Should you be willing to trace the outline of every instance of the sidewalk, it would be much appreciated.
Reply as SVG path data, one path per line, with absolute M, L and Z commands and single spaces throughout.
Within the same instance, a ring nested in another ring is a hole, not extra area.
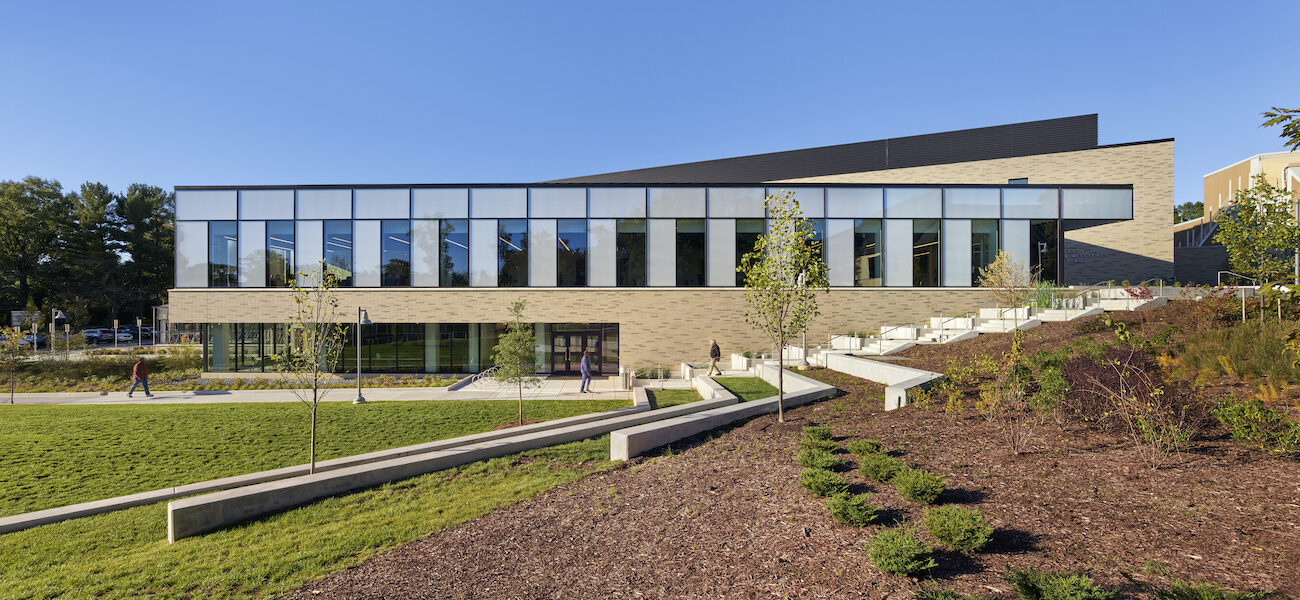
M 299 398 L 290 390 L 218 390 L 196 391 L 158 391 L 149 399 L 138 388 L 133 397 L 129 399 L 124 391 L 105 394 L 91 392 L 18 393 L 14 395 L 14 404 L 31 405 L 101 405 L 124 404 L 188 404 L 297 402 Z M 499 386 L 495 381 L 482 381 L 451 392 L 445 387 L 363 388 L 363 396 L 369 402 L 399 401 L 515 399 L 519 396 L 517 388 Z M 591 386 L 596 393 L 579 393 L 580 380 L 576 377 L 546 377 L 541 387 L 525 388 L 523 394 L 525 399 L 554 399 L 569 400 L 592 399 L 631 399 L 631 391 L 618 389 L 616 381 L 608 378 L 594 379 Z M 356 396 L 356 388 L 331 388 L 324 397 L 323 402 L 351 402 Z M 8 404 L 8 395 L 0 395 L 0 404 Z

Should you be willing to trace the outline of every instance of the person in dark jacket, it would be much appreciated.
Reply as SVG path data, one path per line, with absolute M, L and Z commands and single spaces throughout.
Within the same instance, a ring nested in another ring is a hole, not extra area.
M 591 392 L 590 388 L 591 382 L 591 374 L 589 358 L 589 351 L 584 351 L 581 358 L 580 365 L 581 382 L 580 389 L 580 393 L 587 393 Z
M 707 374 L 708 376 L 712 376 L 715 372 L 719 375 L 722 375 L 722 372 L 717 365 L 721 355 L 720 347 L 715 340 L 711 340 L 711 347 L 709 353 L 709 370 Z
M 146 397 L 153 397 L 149 391 L 147 377 L 148 379 L 148 370 L 143 358 L 139 358 L 132 368 L 132 384 L 128 392 L 128 398 L 132 397 L 134 391 L 138 385 L 142 385 Z

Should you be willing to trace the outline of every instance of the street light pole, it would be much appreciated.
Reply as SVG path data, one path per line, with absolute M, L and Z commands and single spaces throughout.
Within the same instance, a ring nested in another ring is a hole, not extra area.
M 362 394 L 361 342 L 362 340 L 361 331 L 362 325 L 367 325 L 371 324 L 367 313 L 360 306 L 357 311 L 356 350 L 356 365 L 357 395 L 352 404 L 363 404 L 367 402 Z

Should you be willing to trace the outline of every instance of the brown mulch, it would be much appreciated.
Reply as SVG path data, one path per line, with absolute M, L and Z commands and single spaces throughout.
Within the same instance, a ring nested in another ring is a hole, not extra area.
M 999 575 L 1008 566 L 1081 572 L 1129 594 L 1137 592 L 1122 574 L 1159 584 L 1167 581 L 1164 574 L 1183 580 L 1204 580 L 1240 590 L 1276 590 L 1281 597 L 1300 595 L 1300 462 L 1257 453 L 1214 435 L 1164 469 L 1149 469 L 1127 441 L 1094 428 L 1037 425 L 1029 454 L 1013 455 L 990 424 L 972 415 L 956 421 L 939 412 L 915 407 L 884 413 L 880 386 L 830 371 L 811 371 L 849 395 L 788 411 L 785 425 L 766 415 L 733 429 L 672 447 L 672 451 L 568 484 L 378 556 L 362 564 L 303 587 L 290 598 L 905 598 L 922 583 L 884 574 L 867 564 L 864 545 L 881 527 L 857 529 L 833 523 L 823 504 L 799 486 L 795 455 L 801 425 L 826 424 L 841 439 L 876 437 L 908 463 L 946 475 L 949 489 L 940 501 L 980 508 L 997 528 L 991 548 L 972 556 L 937 550 L 938 567 L 926 576 L 964 593 L 1013 597 Z M 872 491 L 884 525 L 920 523 L 922 507 L 903 500 L 892 487 L 868 482 L 855 471 L 846 473 L 857 492 Z

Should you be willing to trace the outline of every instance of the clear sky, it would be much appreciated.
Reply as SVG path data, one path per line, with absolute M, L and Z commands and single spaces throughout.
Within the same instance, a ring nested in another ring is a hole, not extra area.
M 1176 137 L 1176 201 L 1200 201 L 1201 175 L 1256 153 L 1283 150 L 1277 131 L 1259 128 L 1259 113 L 1275 105 L 1300 107 L 1300 79 L 1295 75 L 1294 11 L 1201 2 L 701 2 L 209 2 L 0 2 L 0 180 L 38 174 L 72 187 L 91 179 L 120 190 L 133 181 L 161 185 L 474 182 L 526 182 L 657 165 L 1099 112 L 1102 144 Z

